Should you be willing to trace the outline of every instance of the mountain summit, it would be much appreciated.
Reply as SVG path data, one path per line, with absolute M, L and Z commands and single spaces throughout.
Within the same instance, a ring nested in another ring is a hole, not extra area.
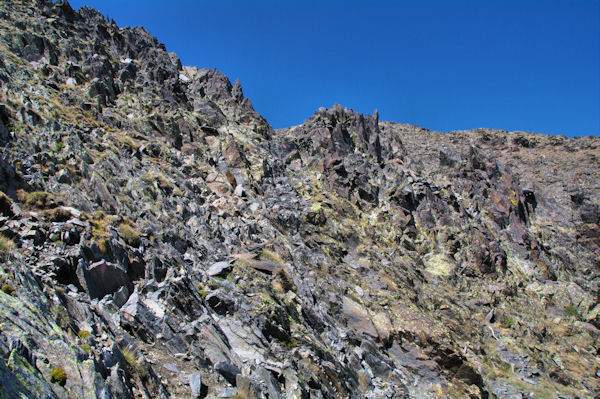
M 318 110 L 301 125 L 276 131 L 255 111 L 239 85 L 216 70 L 182 66 L 179 59 L 142 28 L 120 28 L 89 7 L 74 11 L 65 0 L 3 0 L 0 4 L 0 281 L 0 396 L 39 398 L 508 398 L 593 397 L 599 390 L 600 280 L 600 140 L 481 129 L 443 134 L 414 126 L 380 121 L 378 115 L 363 115 L 339 106 Z

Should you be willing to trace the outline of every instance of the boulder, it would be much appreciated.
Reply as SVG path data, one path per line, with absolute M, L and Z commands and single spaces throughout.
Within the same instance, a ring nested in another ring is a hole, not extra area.
M 202 378 L 200 374 L 193 374 L 189 376 L 188 375 L 188 380 L 190 387 L 192 395 L 192 397 L 197 398 L 201 397 L 202 389 Z
M 213 310 L 219 314 L 224 315 L 233 311 L 234 307 L 234 301 L 229 294 L 225 293 L 222 289 L 210 292 L 205 299 L 208 304 Z
M 221 261 L 223 262 L 217 262 L 212 264 L 207 271 L 207 274 L 212 277 L 225 275 L 231 271 L 233 267 L 233 265 L 226 261 Z
M 90 298 L 101 298 L 106 295 L 114 293 L 122 287 L 130 283 L 129 282 L 127 271 L 118 264 L 108 262 L 104 260 L 102 260 L 92 264 L 85 270 L 83 272 L 86 287 Z
M 223 378 L 231 384 L 235 386 L 236 384 L 236 375 L 241 374 L 241 370 L 236 366 L 229 362 L 225 361 L 222 361 L 215 364 L 214 368 L 216 372 L 220 374 Z

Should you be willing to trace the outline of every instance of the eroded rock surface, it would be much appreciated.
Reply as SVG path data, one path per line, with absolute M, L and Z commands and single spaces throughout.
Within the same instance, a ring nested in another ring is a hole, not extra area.
M 185 66 L 142 28 L 120 28 L 89 7 L 75 12 L 67 2 L 6 0 L 0 3 L 0 244 L 2 291 L 0 295 L 0 395 L 51 398 L 233 397 L 258 398 L 471 398 L 593 397 L 599 390 L 600 284 L 600 141 L 593 137 L 571 139 L 530 133 L 487 130 L 439 133 L 413 126 L 379 121 L 378 115 L 362 115 L 339 106 L 319 110 L 300 126 L 274 131 L 244 96 L 240 85 L 217 71 Z

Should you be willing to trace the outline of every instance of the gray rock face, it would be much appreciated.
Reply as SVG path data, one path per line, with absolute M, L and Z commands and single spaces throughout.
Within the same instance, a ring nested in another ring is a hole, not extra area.
M 227 274 L 232 269 L 232 265 L 228 262 L 217 262 L 213 264 L 212 264 L 207 271 L 207 274 L 212 277 Z
M 102 260 L 92 264 L 84 271 L 85 281 L 90 298 L 101 298 L 105 295 L 114 293 L 129 282 L 126 270 L 119 266 L 119 265 Z
M 218 397 L 281 398 L 592 397 L 597 390 L 600 275 L 599 140 L 591 137 L 577 139 L 484 129 L 443 134 L 408 125 L 379 121 L 379 114 L 365 115 L 338 106 L 318 110 L 300 126 L 274 131 L 245 98 L 241 85 L 215 70 L 185 66 L 142 28 L 120 28 L 90 7 L 75 11 L 66 2 L 5 0 L 0 3 L 0 192 L 0 395 L 57 398 Z
M 225 361 L 215 364 L 215 371 L 221 375 L 226 380 L 230 383 L 235 386 L 236 384 L 236 376 L 241 374 L 241 370 L 234 365 Z
M 5 143 L 9 140 L 10 136 L 10 133 L 6 127 L 1 119 L 0 120 L 0 141 L 1 143 Z
M 208 294 L 206 297 L 206 301 L 211 308 L 217 313 L 223 315 L 227 314 L 232 312 L 234 307 L 234 302 L 232 298 L 227 294 L 221 290 L 217 290 Z
M 200 397 L 202 388 L 202 378 L 200 374 L 194 374 L 188 377 L 188 378 L 191 391 L 193 397 L 197 398 Z

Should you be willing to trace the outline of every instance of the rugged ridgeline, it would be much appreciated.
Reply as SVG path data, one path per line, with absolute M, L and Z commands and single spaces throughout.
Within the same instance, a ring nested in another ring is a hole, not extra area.
M 570 139 L 528 133 L 482 130 L 441 134 L 411 126 L 385 122 L 338 107 L 319 110 L 301 126 L 275 132 L 244 97 L 240 86 L 216 71 L 185 66 L 142 28 L 120 28 L 88 7 L 75 12 L 66 2 L 1 0 L 0 7 L 0 178 L 1 188 L 0 397 L 52 398 L 225 397 L 248 398 L 557 398 L 593 397 L 599 390 L 600 176 L 600 141 L 595 138 Z

